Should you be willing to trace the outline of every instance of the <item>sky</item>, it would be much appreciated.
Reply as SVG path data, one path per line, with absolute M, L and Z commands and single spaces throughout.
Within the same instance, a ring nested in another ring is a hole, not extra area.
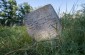
M 60 12 L 59 11 L 62 13 L 63 12 L 68 12 L 72 11 L 72 8 L 74 4 L 75 6 L 75 10 L 77 10 L 81 9 L 81 4 L 84 4 L 85 2 L 85 0 L 16 0 L 18 4 L 22 4 L 22 3 L 26 2 L 31 6 L 34 8 L 38 8 L 48 4 L 51 4 L 54 8 L 56 12 Z

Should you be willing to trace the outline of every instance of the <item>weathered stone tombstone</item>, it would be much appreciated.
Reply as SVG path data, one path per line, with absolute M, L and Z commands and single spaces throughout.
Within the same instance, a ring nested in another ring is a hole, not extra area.
M 53 8 L 49 3 L 48 5 L 47 5 L 36 10 L 26 15 L 25 20 L 25 25 L 27 26 L 27 30 L 30 36 L 36 40 L 37 41 L 50 40 L 54 38 L 59 38 L 57 37 L 60 33 L 61 29 L 60 21 L 59 18 Z

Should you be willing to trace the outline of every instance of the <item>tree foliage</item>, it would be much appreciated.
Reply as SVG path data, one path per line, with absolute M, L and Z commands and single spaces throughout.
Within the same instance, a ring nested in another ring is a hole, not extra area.
M 29 13 L 31 10 L 31 6 L 27 4 L 29 3 L 24 3 L 19 6 L 17 4 L 16 0 L 0 0 L 0 24 L 2 25 L 13 26 L 15 24 L 21 24 L 19 25 L 23 24 L 24 15 L 27 13 Z

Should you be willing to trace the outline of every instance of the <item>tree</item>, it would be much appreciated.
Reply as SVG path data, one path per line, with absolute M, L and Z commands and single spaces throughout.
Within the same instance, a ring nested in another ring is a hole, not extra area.
M 0 23 L 3 25 L 10 26 L 14 26 L 12 25 L 22 23 L 23 25 L 23 19 L 25 14 L 30 12 L 31 6 L 30 7 L 27 3 L 21 4 L 23 5 L 18 6 L 16 0 L 1 0 L 0 3 L 0 17 L 3 19 L 0 19 Z
M 18 15 L 19 19 L 21 25 L 23 25 L 24 19 L 24 15 L 28 13 L 32 10 L 32 8 L 29 4 L 28 6 L 28 3 L 24 3 L 20 5 L 19 8 L 19 9 L 18 13 L 19 11 Z

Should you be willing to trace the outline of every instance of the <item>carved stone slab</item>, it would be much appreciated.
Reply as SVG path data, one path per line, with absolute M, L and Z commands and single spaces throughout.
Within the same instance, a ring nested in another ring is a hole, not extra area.
M 37 41 L 48 40 L 52 39 L 56 37 L 58 38 L 57 35 L 58 37 L 60 30 L 61 32 L 61 27 L 60 23 L 59 18 L 53 8 L 52 5 L 49 4 L 36 10 L 30 13 L 25 16 L 25 24 L 27 27 L 28 34 L 32 37 Z

